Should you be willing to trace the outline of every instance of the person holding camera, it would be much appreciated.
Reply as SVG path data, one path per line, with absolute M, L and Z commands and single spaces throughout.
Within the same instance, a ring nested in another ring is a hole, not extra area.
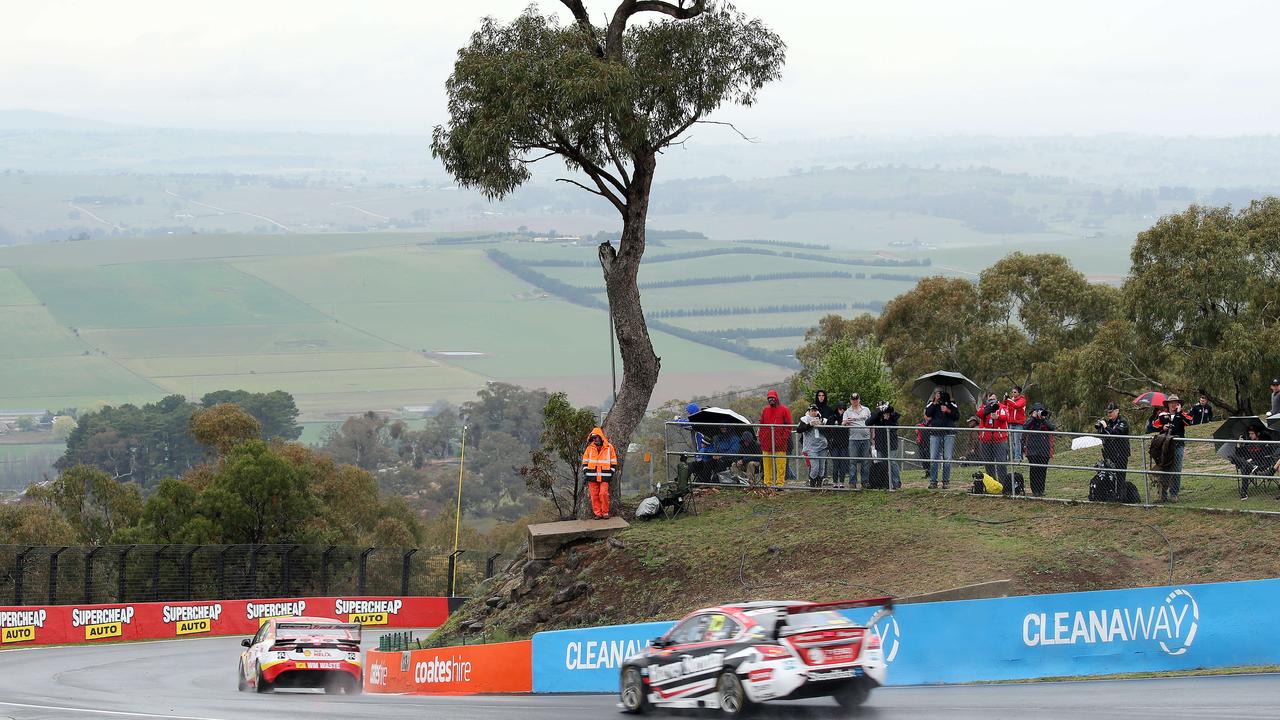
M 1030 490 L 1033 496 L 1042 498 L 1045 494 L 1047 467 L 1053 455 L 1053 437 L 1050 433 L 1056 431 L 1056 426 L 1050 421 L 1050 412 L 1039 402 L 1032 406 L 1029 418 L 1025 424 L 1026 432 L 1018 434 L 1029 465 Z
M 929 423 L 929 456 L 931 461 L 928 466 L 930 489 L 936 489 L 938 485 L 939 466 L 941 466 L 942 486 L 945 490 L 949 485 L 956 435 L 956 426 L 959 416 L 958 406 L 952 400 L 948 390 L 935 390 L 932 400 L 925 406 L 925 415 Z
M 1003 404 L 1008 415 L 1009 440 L 1011 453 L 1013 462 L 1018 463 L 1022 461 L 1024 444 L 1018 431 L 1023 429 L 1027 421 L 1027 400 L 1023 393 L 1021 386 L 1015 385 L 1005 394 Z
M 1008 412 L 1004 404 L 998 400 L 995 393 L 990 393 L 982 406 L 977 409 L 976 415 L 981 423 L 982 429 L 979 433 L 979 455 L 987 473 L 998 480 L 1006 489 L 1006 494 L 1011 493 L 1012 488 L 1008 480 L 1008 470 L 1006 465 L 1009 455 Z
M 808 469 L 808 486 L 814 488 L 822 487 L 825 470 L 825 462 L 828 445 L 826 435 L 820 428 L 824 425 L 825 421 L 817 404 L 811 404 L 805 415 L 801 417 L 796 429 L 802 440 L 802 454 Z
M 1173 502 L 1178 502 L 1181 482 L 1181 474 L 1184 460 L 1186 427 L 1192 423 L 1192 417 L 1182 410 L 1182 404 L 1178 395 L 1171 395 L 1166 398 L 1165 405 L 1165 412 L 1159 414 L 1154 424 L 1155 428 L 1159 432 L 1166 432 L 1172 438 L 1173 458 L 1172 474 L 1169 478 L 1168 487 L 1168 499 Z
M 901 452 L 896 427 L 900 423 L 901 416 L 888 401 L 879 401 L 867 424 L 876 428 L 873 432 L 873 443 L 877 455 L 888 462 L 889 487 L 892 491 L 901 489 Z
M 1094 426 L 1098 434 L 1108 436 L 1103 438 L 1102 445 L 1102 457 L 1117 473 L 1119 482 L 1122 486 L 1126 479 L 1125 471 L 1129 462 L 1131 450 L 1130 441 L 1127 436 L 1131 433 L 1130 425 L 1121 414 L 1119 405 L 1114 402 L 1109 402 L 1106 407 L 1106 417 L 1097 421 Z
M 870 432 L 867 428 L 867 421 L 871 415 L 871 410 L 860 402 L 860 393 L 851 393 L 850 404 L 842 416 L 842 425 L 849 428 L 848 452 L 851 458 L 850 465 L 850 487 L 858 488 L 860 475 L 863 489 L 869 488 L 872 456 Z

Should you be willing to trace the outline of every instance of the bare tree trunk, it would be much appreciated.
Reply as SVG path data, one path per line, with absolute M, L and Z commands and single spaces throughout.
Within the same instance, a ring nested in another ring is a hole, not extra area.
M 660 359 L 655 354 L 641 305 L 637 279 L 646 240 L 646 225 L 651 185 L 656 165 L 654 153 L 634 157 L 634 170 L 623 221 L 623 227 L 619 246 L 616 250 L 608 243 L 601 244 L 598 249 L 623 368 L 623 377 L 616 401 L 605 419 L 603 428 L 618 452 L 619 470 L 610 489 L 611 500 L 620 499 L 622 470 L 625 464 L 627 447 L 647 408 L 660 371 Z

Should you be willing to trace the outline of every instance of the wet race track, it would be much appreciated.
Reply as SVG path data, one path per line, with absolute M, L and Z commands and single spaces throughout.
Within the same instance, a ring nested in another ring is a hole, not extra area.
M 264 695 L 236 692 L 235 673 L 240 637 L 110 645 L 36 648 L 0 652 L 0 718 L 185 718 L 207 720 L 409 718 L 566 720 L 570 718 L 620 718 L 612 696 L 521 696 L 485 697 L 327 696 L 311 691 L 285 691 Z M 1244 719 L 1280 717 L 1280 675 L 1239 676 L 1118 681 L 880 689 L 874 692 L 866 708 L 852 717 L 892 719 L 1098 718 L 1223 718 Z M 785 719 L 851 717 L 830 702 L 772 703 L 760 716 Z M 680 717 L 717 717 L 707 713 L 681 713 Z

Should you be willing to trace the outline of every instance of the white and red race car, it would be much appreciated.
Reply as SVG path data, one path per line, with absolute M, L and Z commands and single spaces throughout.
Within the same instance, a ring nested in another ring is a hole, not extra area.
M 237 674 L 239 691 L 252 688 L 261 693 L 270 692 L 276 688 L 323 688 L 326 693 L 359 694 L 362 689 L 362 669 L 360 649 L 361 625 L 357 623 L 343 623 L 332 619 L 308 617 L 271 618 L 263 623 L 255 637 L 241 641 L 246 650 L 241 653 Z
M 870 628 L 893 607 L 889 597 L 826 603 L 791 601 L 739 602 L 693 612 L 638 654 L 626 659 L 621 667 L 620 706 L 625 713 L 641 713 L 652 707 L 718 709 L 729 716 L 741 716 L 757 703 L 769 700 L 832 697 L 845 709 L 865 703 L 872 689 L 884 683 L 886 667 L 878 635 Z M 880 606 L 865 626 L 854 623 L 837 610 Z

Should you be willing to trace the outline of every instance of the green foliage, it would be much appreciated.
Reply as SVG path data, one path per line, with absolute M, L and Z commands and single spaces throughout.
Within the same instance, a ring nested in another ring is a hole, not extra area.
M 143 500 L 138 487 L 135 483 L 117 481 L 98 468 L 78 464 L 61 473 L 58 478 L 45 485 L 33 485 L 27 491 L 26 498 L 57 512 L 72 529 L 78 544 L 103 544 L 109 542 L 115 533 L 135 524 L 143 513 Z
M 264 440 L 279 439 L 289 441 L 297 440 L 301 434 L 302 428 L 297 422 L 299 411 L 292 395 L 280 390 L 264 393 L 254 393 L 242 390 L 222 390 L 204 395 L 201 399 L 201 405 L 207 409 L 220 404 L 233 403 L 256 419 L 261 425 L 260 437 Z
M 896 401 L 897 391 L 885 362 L 883 349 L 872 343 L 854 344 L 844 339 L 831 347 L 821 359 L 811 380 L 812 385 L 808 397 L 817 389 L 826 389 L 830 403 L 846 399 L 854 392 L 859 393 L 865 404 L 874 407 L 875 403 L 884 400 L 892 402 Z
M 530 491 L 551 500 L 562 520 L 576 518 L 585 495 L 580 473 L 581 461 L 587 438 L 597 421 L 595 413 L 590 408 L 575 408 L 564 393 L 555 393 L 548 398 L 543 410 L 544 423 L 539 446 L 529 453 L 529 463 L 519 469 Z
M 203 445 L 216 449 L 220 455 L 226 455 L 235 446 L 246 441 L 258 438 L 262 430 L 261 424 L 237 405 L 226 402 L 196 412 L 191 416 L 190 425 L 191 434 Z
M 389 420 L 381 414 L 370 411 L 360 415 L 350 416 L 340 427 L 331 429 L 323 440 L 323 446 L 326 452 L 338 462 L 351 464 L 366 470 L 375 470 L 396 460 L 396 454 L 391 445 L 392 439 Z

